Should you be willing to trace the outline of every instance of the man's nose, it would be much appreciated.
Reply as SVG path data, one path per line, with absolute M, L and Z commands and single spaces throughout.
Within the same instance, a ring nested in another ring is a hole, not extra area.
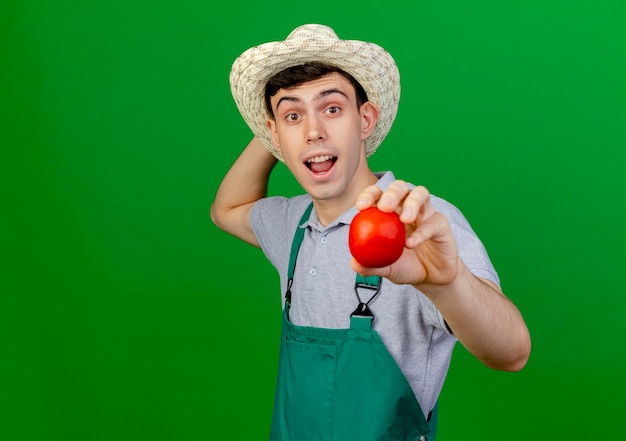
M 319 119 L 319 117 L 314 116 L 307 119 L 307 130 L 306 134 L 308 143 L 317 142 L 323 140 L 325 136 L 322 122 Z

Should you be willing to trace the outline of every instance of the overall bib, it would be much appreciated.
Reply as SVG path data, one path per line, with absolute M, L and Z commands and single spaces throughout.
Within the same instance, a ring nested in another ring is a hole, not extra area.
M 372 329 L 373 315 L 367 304 L 379 293 L 381 278 L 357 276 L 355 287 L 358 306 L 351 316 L 349 329 L 329 329 L 294 325 L 289 320 L 291 289 L 298 251 L 304 236 L 304 229 L 298 227 L 292 244 L 283 319 L 278 373 L 270 440 L 275 441 L 429 441 L 435 440 L 436 420 L 436 406 L 427 422 L 412 389 L 376 331 Z M 362 302 L 358 290 L 368 290 L 374 292 L 366 303 Z M 309 218 L 312 205 L 304 213 L 299 226 Z

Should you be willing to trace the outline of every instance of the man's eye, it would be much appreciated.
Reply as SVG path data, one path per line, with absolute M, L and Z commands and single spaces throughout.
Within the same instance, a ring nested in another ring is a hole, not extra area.
M 341 110 L 340 107 L 336 106 L 331 106 L 327 108 L 327 112 L 332 114 L 337 113 Z
M 286 115 L 286 119 L 289 121 L 297 121 L 299 119 L 299 115 L 295 113 L 291 113 Z

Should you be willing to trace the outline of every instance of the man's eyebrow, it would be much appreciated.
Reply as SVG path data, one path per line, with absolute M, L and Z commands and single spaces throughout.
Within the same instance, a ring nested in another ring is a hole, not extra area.
M 318 94 L 314 97 L 314 100 L 318 100 L 333 94 L 333 93 L 337 93 L 343 96 L 348 99 L 349 99 L 348 95 L 340 89 L 335 88 L 331 88 L 323 91 Z M 302 100 L 295 96 L 286 95 L 280 98 L 276 105 L 276 109 L 278 109 L 280 105 L 283 101 L 298 102 Z
M 349 98 L 347 94 L 341 90 L 336 88 L 330 88 L 332 89 L 325 90 L 319 93 L 315 98 L 315 99 L 319 99 L 325 97 L 334 93 L 338 93 L 342 95 L 346 98 Z
M 280 98 L 276 105 L 276 106 L 277 111 L 280 105 L 283 101 L 297 102 L 302 101 L 298 98 L 293 96 L 284 96 Z

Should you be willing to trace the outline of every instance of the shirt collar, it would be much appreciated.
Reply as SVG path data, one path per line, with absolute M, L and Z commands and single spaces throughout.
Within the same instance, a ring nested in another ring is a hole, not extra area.
M 334 227 L 340 224 L 344 224 L 346 225 L 350 224 L 355 215 L 359 212 L 354 206 L 348 210 L 341 214 L 335 221 L 324 227 L 319 220 L 319 218 L 315 209 L 313 209 L 308 220 L 298 226 L 302 228 L 310 227 L 319 231 L 323 231 Z M 385 172 L 376 172 L 374 173 L 378 180 L 375 185 L 383 191 L 395 180 L 395 177 L 391 171 L 387 171 Z

